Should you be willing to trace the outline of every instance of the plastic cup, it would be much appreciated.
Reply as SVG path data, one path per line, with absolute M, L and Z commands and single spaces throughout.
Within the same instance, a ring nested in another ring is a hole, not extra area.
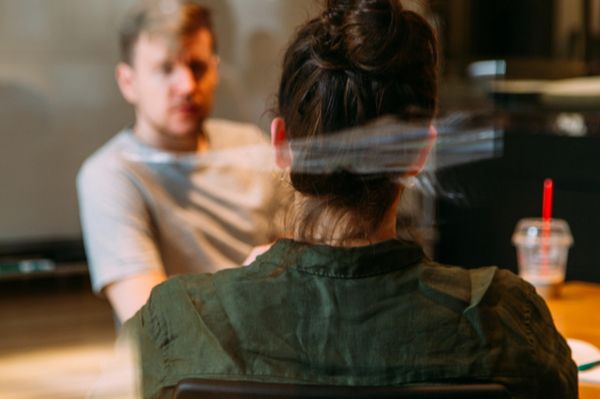
M 564 282 L 569 248 L 573 245 L 574 240 L 567 222 L 560 219 L 551 219 L 549 223 L 539 218 L 527 218 L 519 221 L 512 237 L 512 243 L 516 246 L 519 276 L 533 285 L 539 295 L 545 298 L 559 297 Z

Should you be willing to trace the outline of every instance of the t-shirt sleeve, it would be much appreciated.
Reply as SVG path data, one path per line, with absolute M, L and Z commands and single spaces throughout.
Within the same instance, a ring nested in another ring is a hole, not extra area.
M 154 288 L 147 303 L 130 319 L 125 323 L 117 341 L 118 344 L 126 342 L 135 349 L 137 356 L 137 374 L 141 376 L 141 394 L 144 399 L 167 399 L 171 398 L 176 385 L 181 379 L 199 372 L 197 368 L 190 368 L 183 358 L 189 353 L 202 357 L 195 346 L 202 336 L 202 331 L 198 329 L 189 329 L 186 322 L 197 318 L 192 316 L 185 304 L 189 301 L 187 295 L 177 277 L 172 277 Z M 181 370 L 183 363 L 185 372 Z
M 529 325 L 533 347 L 536 355 L 537 376 L 540 398 L 574 399 L 578 397 L 578 369 L 572 358 L 571 351 L 566 341 L 556 329 L 550 312 L 544 300 L 528 284 L 529 313 L 530 321 Z
M 83 235 L 93 288 L 95 292 L 99 292 L 107 285 L 136 275 L 164 270 L 155 237 L 156 234 L 148 207 L 140 190 L 126 171 L 111 167 L 88 162 L 84 164 L 77 178 L 77 186 Z
M 145 398 L 171 398 L 174 387 L 165 387 L 164 382 L 166 378 L 165 372 L 167 365 L 160 346 L 162 340 L 160 330 L 160 314 L 155 314 L 153 309 L 147 304 L 130 319 L 125 324 L 117 340 L 117 346 L 128 345 L 134 348 L 136 355 L 136 374 L 141 381 L 141 397 Z

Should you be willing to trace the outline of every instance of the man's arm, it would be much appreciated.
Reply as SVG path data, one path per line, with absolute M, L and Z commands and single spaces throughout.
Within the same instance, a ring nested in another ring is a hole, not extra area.
M 242 264 L 242 266 L 247 266 L 254 262 L 258 256 L 262 255 L 263 254 L 269 250 L 274 244 L 275 243 L 271 243 L 266 245 L 254 247 L 250 253 Z
M 167 277 L 164 272 L 150 272 L 122 280 L 108 285 L 102 291 L 109 300 L 114 310 L 122 323 L 130 319 L 148 300 L 151 292 L 154 287 L 167 279 Z
M 101 159 L 101 162 L 95 161 L 84 165 L 78 177 L 78 190 L 83 234 L 91 277 L 94 290 L 107 296 L 119 318 L 123 322 L 132 317 L 146 302 L 153 287 L 166 279 L 164 268 L 155 235 L 152 218 L 145 199 L 132 179 L 135 174 L 127 172 L 124 167 L 115 167 L 115 161 Z

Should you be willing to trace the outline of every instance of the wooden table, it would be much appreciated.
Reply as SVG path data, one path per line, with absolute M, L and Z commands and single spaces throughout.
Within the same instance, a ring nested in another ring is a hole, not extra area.
M 559 332 L 566 338 L 572 338 L 586 341 L 600 348 L 600 315 L 598 315 L 600 308 L 600 285 L 587 283 L 571 282 L 564 286 L 561 297 L 556 299 L 548 299 L 546 302 L 551 312 L 556 326 Z M 585 399 L 600 398 L 600 384 L 580 383 L 580 399 Z

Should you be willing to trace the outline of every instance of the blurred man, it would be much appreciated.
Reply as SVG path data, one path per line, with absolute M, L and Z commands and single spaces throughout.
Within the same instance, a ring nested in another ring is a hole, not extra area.
M 274 178 L 269 168 L 241 168 L 235 161 L 249 157 L 249 152 L 264 145 L 265 139 L 257 127 L 207 118 L 211 111 L 219 78 L 218 69 L 219 59 L 215 52 L 216 43 L 209 10 L 187 1 L 164 0 L 137 4 L 126 20 L 121 31 L 122 61 L 115 72 L 123 97 L 135 107 L 136 120 L 133 127 L 124 129 L 85 162 L 78 176 L 78 190 L 83 231 L 94 290 L 107 296 L 121 321 L 129 319 L 146 302 L 153 287 L 172 274 L 210 272 L 240 265 L 254 246 L 264 244 L 273 238 L 268 231 L 273 208 Z

